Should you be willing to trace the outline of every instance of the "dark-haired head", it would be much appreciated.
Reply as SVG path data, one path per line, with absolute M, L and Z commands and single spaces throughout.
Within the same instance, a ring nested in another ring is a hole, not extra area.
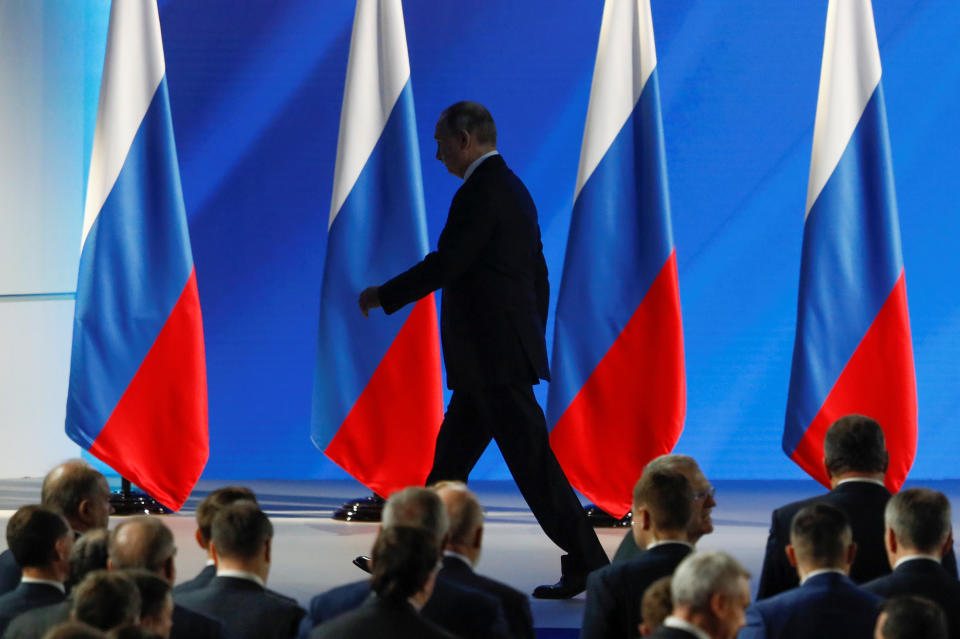
M 847 415 L 834 422 L 827 431 L 824 438 L 824 465 L 829 476 L 834 480 L 850 474 L 882 474 L 886 472 L 888 461 L 884 435 L 879 423 L 872 418 L 861 415 Z
M 887 639 L 947 639 L 948 635 L 947 619 L 943 610 L 934 602 L 918 596 L 900 596 L 890 598 L 882 605 L 880 614 L 877 620 L 877 636 Z
M 49 507 L 38 505 L 28 505 L 18 509 L 8 522 L 6 530 L 7 544 L 18 565 L 23 569 L 34 569 L 57 572 L 64 581 L 68 575 L 68 559 L 73 543 L 73 534 L 63 516 L 57 511 Z
M 404 601 L 426 589 L 432 588 L 432 580 L 437 569 L 441 551 L 439 541 L 435 535 L 424 529 L 405 526 L 383 527 L 373 547 L 371 584 L 373 590 L 383 599 L 398 602 Z
M 207 548 L 211 539 L 213 519 L 222 508 L 235 502 L 243 500 L 250 501 L 256 504 L 257 502 L 254 492 L 249 488 L 241 486 L 226 486 L 213 491 L 200 501 L 196 509 L 197 533 L 197 541 L 203 548 Z
M 839 569 L 848 569 L 853 558 L 852 549 L 852 534 L 848 518 L 843 511 L 829 504 L 817 503 L 803 508 L 793 518 L 790 531 L 790 544 L 787 552 L 793 563 L 806 572 L 816 569 L 832 568 Z
M 138 623 L 141 606 L 141 598 L 135 581 L 122 572 L 102 570 L 89 573 L 72 591 L 73 603 L 71 613 L 72 618 L 104 631 L 123 625 Z

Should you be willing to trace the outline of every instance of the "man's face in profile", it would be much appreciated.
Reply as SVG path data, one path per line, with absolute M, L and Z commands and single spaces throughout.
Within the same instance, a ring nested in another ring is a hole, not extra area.
M 443 163 L 450 173 L 462 178 L 465 172 L 466 168 L 463 162 L 463 153 L 460 147 L 460 138 L 455 134 L 451 134 L 445 127 L 442 118 L 436 125 L 434 137 L 437 143 L 437 149 L 436 158 Z

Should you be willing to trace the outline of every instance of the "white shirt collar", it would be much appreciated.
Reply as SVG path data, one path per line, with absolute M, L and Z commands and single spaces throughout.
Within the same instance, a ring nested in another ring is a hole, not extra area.
M 833 573 L 844 575 L 847 573 L 842 570 L 834 568 L 824 568 L 820 569 L 817 569 L 805 574 L 800 581 L 801 586 L 811 578 L 819 575 Z
M 469 165 L 464 174 L 463 181 L 465 182 L 472 174 L 479 165 L 486 159 L 495 155 L 499 155 L 498 151 L 495 149 L 482 155 L 476 159 Z
M 904 563 L 915 560 L 929 560 L 937 563 L 941 563 L 941 558 L 935 555 L 917 553 L 902 557 L 896 561 L 893 567 L 895 569 Z
M 700 639 L 712 639 L 705 631 L 685 620 L 671 615 L 666 618 L 663 623 L 663 626 L 684 630 L 694 635 Z
M 212 566 L 216 565 L 215 559 L 209 558 L 206 560 L 205 566 Z
M 254 573 L 239 570 L 223 569 L 218 569 L 216 575 L 218 577 L 230 577 L 244 579 L 256 583 L 265 589 L 266 586 L 265 581 L 258 575 Z
M 45 584 L 57 588 L 62 593 L 66 594 L 65 587 L 63 583 L 54 580 L 26 577 L 22 577 L 20 582 L 31 584 Z
M 449 550 L 444 550 L 442 554 L 446 557 L 453 557 L 458 559 L 465 563 L 472 571 L 473 567 L 472 562 L 470 558 L 466 556 L 456 552 Z
M 695 549 L 693 545 L 686 541 L 680 540 L 658 540 L 651 543 L 646 546 L 645 550 L 649 550 L 658 546 L 670 544 L 678 544 L 683 545 L 693 550 Z
M 880 480 L 871 478 L 861 477 L 851 477 L 853 478 L 848 478 L 838 481 L 837 486 L 847 483 L 859 482 L 864 483 L 869 483 L 885 487 L 884 481 Z

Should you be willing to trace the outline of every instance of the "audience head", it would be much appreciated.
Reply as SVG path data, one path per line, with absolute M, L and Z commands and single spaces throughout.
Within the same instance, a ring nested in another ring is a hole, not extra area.
M 174 584 L 176 576 L 174 562 L 176 548 L 173 535 L 169 528 L 157 517 L 144 515 L 123 520 L 114 530 L 110 537 L 108 567 L 112 569 L 144 569 L 162 577 L 170 584 Z
M 85 623 L 74 621 L 68 621 L 56 625 L 51 628 L 43 635 L 42 639 L 107 639 L 107 635 L 103 632 Z
M 448 516 L 449 524 L 449 536 L 446 544 L 446 548 L 468 558 L 474 566 L 478 562 L 481 551 L 482 544 L 484 512 L 475 494 L 467 488 L 464 483 L 455 481 L 444 481 L 433 486 L 444 505 Z
M 641 600 L 641 621 L 639 628 L 641 636 L 649 636 L 661 625 L 666 617 L 670 615 L 672 611 L 671 584 L 672 580 L 670 576 L 666 576 L 655 581 L 645 590 Z
M 73 542 L 73 533 L 63 516 L 52 508 L 39 505 L 28 505 L 18 509 L 8 522 L 6 530 L 7 544 L 14 558 L 27 577 L 45 578 L 65 582 L 69 575 L 69 558 Z
M 714 529 L 711 514 L 712 510 L 717 504 L 714 497 L 714 489 L 704 475 L 694 459 L 686 455 L 670 454 L 660 456 L 648 463 L 643 472 L 678 472 L 683 474 L 689 482 L 693 495 L 693 512 L 688 531 L 688 541 L 695 544 L 703 535 L 711 533 Z
M 422 528 L 432 533 L 437 539 L 442 540 L 447 536 L 449 529 L 449 521 L 445 506 L 436 492 L 427 488 L 411 486 L 396 492 L 387 500 L 383 510 L 381 519 L 383 528 L 402 526 Z
M 47 474 L 43 482 L 41 492 L 41 503 L 61 511 L 74 530 L 81 533 L 94 528 L 105 528 L 113 509 L 110 503 L 110 491 L 105 477 L 85 461 L 78 459 L 73 459 L 58 465 Z
M 82 622 L 104 631 L 123 625 L 139 623 L 141 604 L 141 598 L 136 584 L 131 577 L 119 571 L 100 570 L 89 573 L 72 591 L 73 601 L 71 615 L 73 620 Z
M 889 599 L 883 603 L 875 628 L 874 639 L 947 639 L 948 635 L 947 619 L 943 610 L 935 603 L 925 598 L 914 596 L 897 596 Z
M 790 533 L 790 544 L 785 548 L 791 564 L 796 568 L 802 580 L 806 574 L 819 569 L 836 569 L 848 572 L 854 558 L 856 547 L 852 540 L 852 533 L 848 518 L 844 512 L 834 506 L 824 503 L 817 503 L 803 508 L 792 519 Z
M 671 583 L 671 596 L 673 603 L 673 615 L 701 628 L 713 639 L 732 639 L 745 622 L 745 611 L 750 602 L 749 585 L 749 573 L 737 560 L 723 552 L 711 551 L 691 554 L 680 563 L 673 575 Z
M 888 555 L 892 566 L 900 557 L 912 554 L 921 554 L 932 555 L 941 558 L 952 545 L 951 518 L 951 508 L 948 498 L 941 492 L 924 488 L 911 488 L 902 491 L 891 498 L 887 504 L 885 511 L 885 542 Z
M 211 530 L 211 547 L 219 569 L 237 569 L 258 574 L 265 582 L 269 573 L 273 527 L 269 519 L 255 502 L 242 500 L 221 508 L 214 518 Z
M 883 431 L 876 420 L 860 415 L 847 415 L 834 422 L 828 429 L 824 438 L 824 465 L 834 487 L 840 480 L 851 477 L 866 477 L 882 479 L 887 469 L 888 459 Z
M 73 584 L 79 583 L 91 571 L 107 569 L 110 533 L 106 528 L 90 529 L 75 541 L 69 557 L 69 581 Z
M 127 625 L 118 627 L 111 630 L 106 634 L 107 639 L 156 639 L 160 636 L 146 628 L 142 625 Z
M 494 120 L 488 110 L 477 102 L 461 101 L 446 108 L 440 115 L 435 130 L 435 139 L 437 143 L 437 159 L 441 161 L 451 173 L 460 177 L 464 177 L 466 170 L 472 162 L 482 155 L 496 148 L 497 136 Z
M 196 510 L 196 519 L 197 523 L 196 540 L 202 548 L 208 549 L 211 537 L 213 520 L 220 509 L 237 501 L 243 500 L 257 503 L 255 495 L 251 489 L 240 486 L 227 486 L 213 491 L 200 501 Z
M 429 599 L 438 567 L 441 550 L 439 541 L 433 533 L 423 528 L 399 525 L 382 528 L 374 545 L 371 565 L 372 571 L 371 586 L 380 598 L 400 603 L 414 597 L 421 606 Z
M 123 570 L 135 583 L 141 598 L 140 617 L 139 626 L 153 634 L 165 639 L 169 636 L 173 622 L 172 618 L 174 606 L 170 583 L 152 571 L 139 569 Z
M 676 471 L 663 471 L 653 470 L 644 472 L 634 487 L 633 502 L 632 532 L 638 547 L 643 548 L 654 541 L 667 540 L 687 541 L 689 528 L 693 510 L 693 496 L 690 484 L 685 475 Z

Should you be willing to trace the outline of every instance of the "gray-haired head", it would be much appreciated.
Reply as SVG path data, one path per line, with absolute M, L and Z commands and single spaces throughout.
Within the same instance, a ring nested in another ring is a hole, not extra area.
M 718 551 L 692 553 L 681 562 L 674 573 L 671 583 L 671 596 L 675 607 L 684 606 L 696 611 L 709 611 L 711 600 L 714 594 L 725 594 L 732 597 L 739 596 L 741 579 L 749 579 L 750 574 L 737 560 L 725 553 Z
M 644 468 L 643 473 L 654 472 L 677 472 L 686 473 L 692 471 L 700 471 L 699 467 L 695 459 L 687 455 L 679 454 L 665 454 L 657 457 L 650 461 Z
M 437 124 L 449 135 L 456 135 L 461 131 L 468 131 L 480 144 L 495 146 L 497 141 L 497 135 L 495 123 L 489 111 L 482 105 L 476 102 L 468 101 L 461 101 L 447 107 L 441 114 Z
M 476 495 L 462 482 L 456 481 L 442 481 L 430 487 L 438 493 L 445 505 L 449 521 L 450 544 L 457 545 L 468 545 L 472 544 L 478 529 L 483 526 L 484 516 L 483 510 Z
M 446 536 L 449 529 L 449 521 L 445 506 L 434 490 L 422 487 L 411 486 L 397 492 L 390 496 L 385 505 L 382 514 L 382 527 L 387 528 L 397 526 L 402 526 L 419 528 L 429 531 L 438 539 L 442 539 Z
M 888 458 L 883 431 L 878 422 L 872 418 L 861 415 L 852 414 L 840 418 L 829 427 L 825 435 L 823 444 L 825 469 L 830 477 L 838 477 L 850 473 L 886 473 Z
M 945 544 L 951 529 L 951 507 L 948 498 L 941 492 L 925 488 L 909 488 L 895 495 L 888 501 L 885 511 L 885 523 L 894 533 L 899 544 L 905 548 L 914 550 L 920 553 L 931 554 L 939 553 Z
M 109 540 L 111 534 L 109 530 L 104 528 L 90 529 L 75 541 L 69 557 L 70 581 L 73 585 L 78 583 L 89 573 L 95 570 L 104 570 L 107 566 Z

